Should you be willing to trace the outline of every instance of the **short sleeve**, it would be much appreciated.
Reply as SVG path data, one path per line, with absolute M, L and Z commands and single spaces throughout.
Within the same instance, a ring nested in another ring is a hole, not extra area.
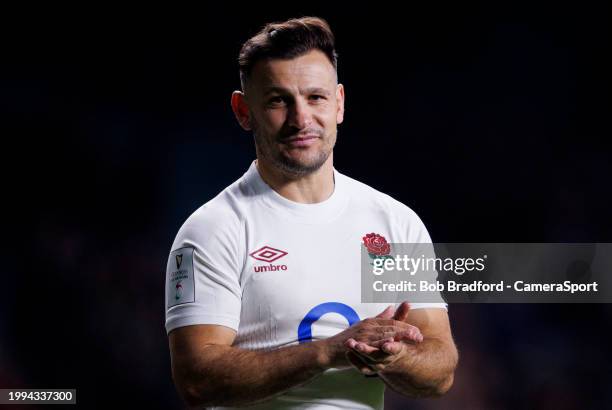
M 240 278 L 243 256 L 239 245 L 241 236 L 240 223 L 230 212 L 203 206 L 190 217 L 180 229 L 173 244 L 167 263 L 165 287 L 165 306 L 166 318 L 165 325 L 167 333 L 178 327 L 200 324 L 212 324 L 225 326 L 237 331 L 240 320 L 242 290 L 240 284 Z
M 406 208 L 407 224 L 404 228 L 406 235 L 406 243 L 416 243 L 431 244 L 432 242 L 431 238 L 424 224 L 419 216 L 410 208 L 402 204 Z M 410 309 L 436 308 L 440 308 L 448 310 L 448 305 L 444 301 L 441 294 L 439 294 L 433 299 L 439 299 L 439 301 L 418 302 L 410 303 Z M 395 305 L 397 309 L 401 301 Z

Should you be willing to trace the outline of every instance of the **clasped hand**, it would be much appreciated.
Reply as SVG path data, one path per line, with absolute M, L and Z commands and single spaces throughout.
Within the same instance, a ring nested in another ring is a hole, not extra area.
M 364 328 L 345 340 L 344 345 L 347 349 L 345 356 L 349 363 L 363 374 L 371 376 L 387 369 L 397 361 L 402 359 L 417 344 L 423 341 L 423 337 L 418 327 L 403 322 L 408 315 L 409 304 L 405 302 L 400 305 L 396 311 L 390 306 L 374 318 L 369 318 L 362 321 Z

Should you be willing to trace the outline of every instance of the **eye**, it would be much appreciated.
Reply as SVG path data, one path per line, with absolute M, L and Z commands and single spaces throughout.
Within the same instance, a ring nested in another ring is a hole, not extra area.
M 321 95 L 318 95 L 314 94 L 316 95 L 311 95 L 310 98 L 312 100 L 319 101 L 317 100 L 322 100 L 326 99 L 325 96 Z
M 285 99 L 281 96 L 274 96 L 269 99 L 268 102 L 271 105 L 281 105 L 285 103 Z

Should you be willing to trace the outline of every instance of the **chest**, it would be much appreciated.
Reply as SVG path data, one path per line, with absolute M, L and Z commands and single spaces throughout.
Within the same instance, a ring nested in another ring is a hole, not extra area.
M 394 234 L 392 225 L 383 218 L 376 219 L 355 217 L 336 221 L 329 224 L 305 225 L 285 224 L 264 217 L 248 225 L 245 237 L 248 250 L 241 277 L 242 297 L 241 327 L 255 329 L 266 334 L 268 338 L 288 342 L 303 339 L 314 339 L 327 337 L 336 334 L 355 322 L 380 313 L 388 304 L 361 303 L 361 251 L 362 237 L 375 231 L 391 241 Z

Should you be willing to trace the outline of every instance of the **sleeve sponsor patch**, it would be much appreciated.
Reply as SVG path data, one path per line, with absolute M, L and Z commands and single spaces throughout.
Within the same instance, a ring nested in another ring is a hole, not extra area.
M 180 304 L 195 302 L 195 280 L 194 276 L 193 259 L 194 248 L 186 247 L 172 251 L 169 256 L 166 274 L 166 285 L 167 309 Z

